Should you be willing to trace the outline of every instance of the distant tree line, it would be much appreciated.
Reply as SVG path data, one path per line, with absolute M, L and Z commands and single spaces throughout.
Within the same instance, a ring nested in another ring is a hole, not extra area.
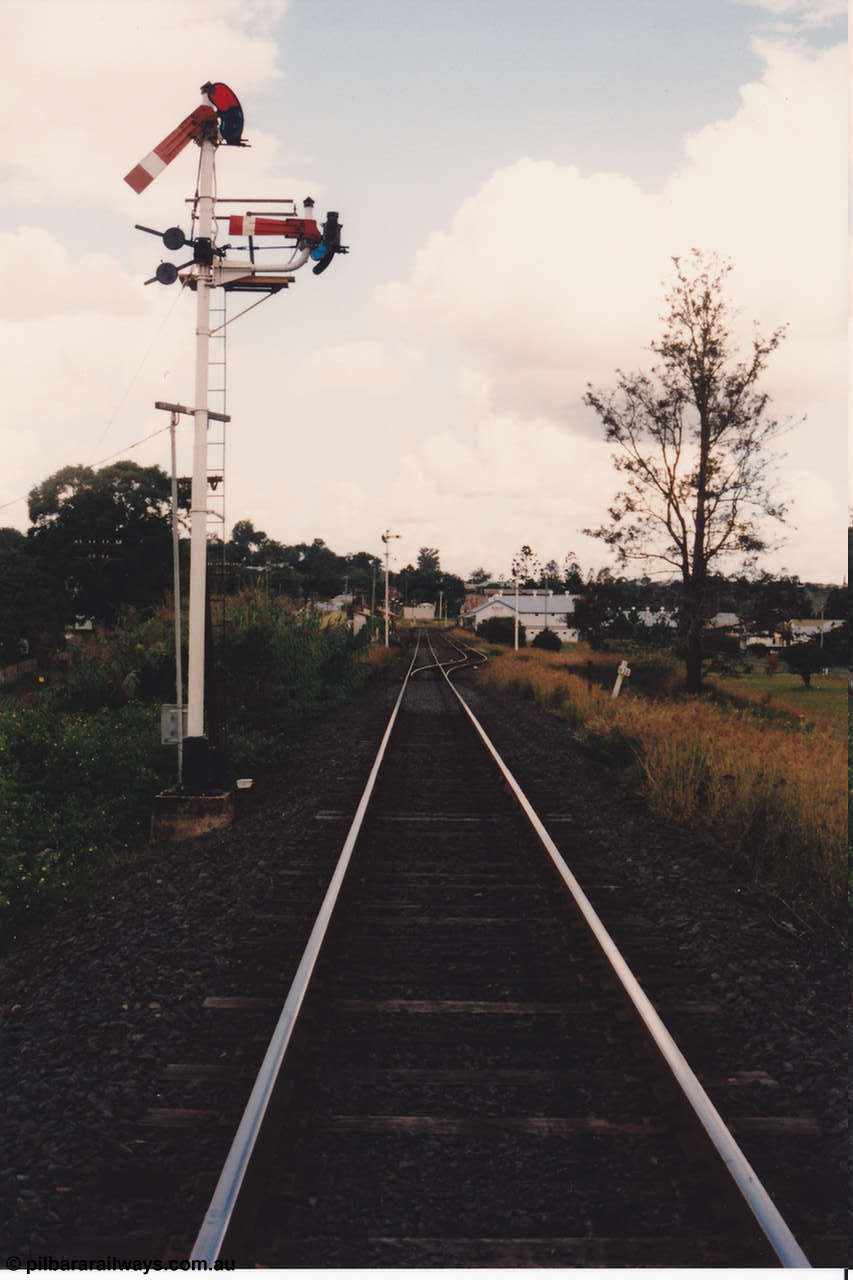
M 127 609 L 143 610 L 159 605 L 173 587 L 170 479 L 162 469 L 124 460 L 98 470 L 83 466 L 65 466 L 32 489 L 28 497 L 29 529 L 0 528 L 0 667 L 30 656 L 48 657 L 61 645 L 66 628 L 83 619 L 110 628 Z M 229 591 L 260 585 L 269 593 L 291 596 L 303 602 L 328 598 L 348 590 L 368 601 L 380 576 L 380 558 L 365 551 L 339 556 L 320 539 L 288 546 L 270 538 L 248 520 L 237 521 L 224 547 Z M 182 576 L 186 590 L 189 555 L 188 537 L 181 535 Z M 190 498 L 185 486 L 179 489 L 179 515 L 185 523 Z M 221 543 L 208 543 L 213 560 L 222 548 Z
M 172 588 L 170 479 L 159 467 L 141 467 L 125 459 L 97 471 L 81 466 L 64 467 L 33 488 L 29 496 L 30 527 L 25 534 L 14 528 L 0 528 L 0 666 L 28 656 L 49 656 L 61 642 L 65 629 L 79 617 L 109 627 L 127 610 L 159 605 Z M 365 551 L 340 555 L 319 538 L 290 545 L 277 541 L 245 519 L 236 522 L 224 547 L 228 587 L 233 591 L 253 586 L 306 603 L 350 592 L 367 607 L 384 597 L 384 565 L 379 556 Z M 531 546 L 524 544 L 512 565 L 521 589 L 546 589 L 578 595 L 574 617 L 585 638 L 598 645 L 633 637 L 647 641 L 672 640 L 671 628 L 650 629 L 639 622 L 639 610 L 658 610 L 680 616 L 684 597 L 683 582 L 616 576 L 610 569 L 584 573 L 574 552 L 541 565 Z M 703 586 L 703 618 L 722 612 L 734 612 L 749 632 L 773 632 L 792 618 L 849 618 L 847 585 L 827 591 L 793 577 L 758 573 L 729 577 L 708 573 Z M 437 548 L 421 547 L 416 561 L 391 574 L 392 595 L 397 605 L 443 602 L 447 617 L 457 617 L 464 604 L 467 586 L 460 577 L 442 571 Z M 494 581 L 490 572 L 479 566 L 469 577 L 470 586 L 481 589 Z M 189 494 L 179 492 L 180 515 L 185 517 Z M 188 542 L 182 538 L 183 573 L 188 571 Z M 513 575 L 502 583 L 512 588 Z
M 462 578 L 441 571 L 439 550 L 429 547 L 421 547 L 416 565 L 409 564 L 397 573 L 390 574 L 390 580 L 403 607 L 416 604 L 431 603 L 441 607 L 449 618 L 457 618 L 464 604 L 466 588 Z

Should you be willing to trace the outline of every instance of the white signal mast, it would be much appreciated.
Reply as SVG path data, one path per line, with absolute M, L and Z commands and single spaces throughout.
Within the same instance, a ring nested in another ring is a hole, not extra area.
M 386 648 L 389 647 L 389 571 L 390 549 L 389 544 L 390 540 L 401 537 L 401 535 L 392 533 L 387 529 L 381 536 L 382 540 L 385 545 L 385 611 L 384 634 L 384 644 Z
M 341 227 L 337 212 L 329 211 L 321 230 L 313 216 L 314 201 L 306 198 L 303 217 L 297 217 L 293 200 L 258 199 L 259 204 L 285 205 L 284 218 L 253 215 L 229 216 L 229 234 L 248 237 L 249 260 L 225 261 L 229 246 L 217 247 L 217 204 L 246 202 L 216 199 L 215 160 L 218 145 L 246 146 L 242 140 L 243 114 L 238 99 L 225 84 L 208 82 L 202 88 L 202 103 L 125 176 L 125 181 L 140 194 L 191 141 L 197 142 L 201 151 L 194 208 L 194 234 L 188 239 L 178 226 L 160 232 L 138 224 L 136 228 L 161 237 L 166 248 L 174 252 L 190 246 L 193 257 L 179 266 L 163 261 L 147 283 L 171 284 L 178 280 L 196 291 L 195 407 L 156 402 L 157 408 L 194 416 L 194 436 L 190 518 L 190 573 L 187 730 L 183 745 L 183 785 L 188 792 L 203 792 L 210 784 L 207 740 L 204 721 L 206 576 L 208 498 L 207 494 L 208 420 L 230 421 L 228 415 L 212 413 L 208 405 L 208 382 L 210 330 L 210 291 L 215 288 L 263 295 L 251 307 L 294 282 L 291 273 L 313 258 L 315 275 L 324 271 L 337 253 L 348 252 L 340 242 Z M 291 257 L 279 263 L 256 264 L 254 238 L 267 235 L 284 241 Z

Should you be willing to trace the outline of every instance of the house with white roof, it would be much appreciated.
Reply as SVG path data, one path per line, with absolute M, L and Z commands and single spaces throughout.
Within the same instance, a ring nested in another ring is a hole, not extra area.
M 794 643 L 801 643 L 818 637 L 844 625 L 844 619 L 821 619 L 813 619 L 791 620 L 789 625 Z
M 482 604 L 462 614 L 462 625 L 476 630 L 482 622 L 494 617 L 515 619 L 517 613 L 520 625 L 524 626 L 528 644 L 541 631 L 547 628 L 554 632 L 563 642 L 577 643 L 579 638 L 578 628 L 571 624 L 571 618 L 574 613 L 575 601 L 580 597 L 544 590 L 520 591 L 517 597 L 514 592 L 506 591 L 493 595 Z

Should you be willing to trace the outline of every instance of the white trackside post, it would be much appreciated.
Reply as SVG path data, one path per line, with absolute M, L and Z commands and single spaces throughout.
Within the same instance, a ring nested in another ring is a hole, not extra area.
M 385 614 L 384 641 L 386 649 L 389 645 L 389 568 L 390 552 L 389 543 L 392 538 L 398 538 L 402 535 L 393 534 L 388 529 L 381 536 L 382 540 L 385 545 Z
M 196 363 L 195 378 L 194 433 L 191 515 L 187 737 L 200 739 L 204 733 L 205 616 L 207 536 L 207 441 L 208 419 L 208 372 L 210 325 L 210 290 L 212 286 L 212 267 L 199 265 L 197 280 Z M 216 145 L 212 137 L 206 132 L 201 141 L 201 157 L 198 188 L 196 239 L 210 239 L 213 222 L 214 196 L 214 161 Z
M 518 613 L 519 605 L 519 582 L 518 575 L 516 572 L 515 579 L 515 604 L 514 627 L 514 649 L 518 651 L 519 643 L 519 617 Z
M 617 698 L 620 692 L 623 679 L 631 675 L 631 670 L 627 663 L 623 660 L 619 665 L 615 682 L 611 695 L 613 699 Z

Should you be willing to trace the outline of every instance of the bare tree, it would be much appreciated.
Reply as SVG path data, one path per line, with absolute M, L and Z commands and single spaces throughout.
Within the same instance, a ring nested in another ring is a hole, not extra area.
M 650 348 L 661 360 L 650 372 L 627 375 L 617 369 L 617 390 L 606 394 L 590 389 L 584 400 L 601 418 L 608 440 L 618 445 L 614 465 L 626 478 L 626 489 L 617 495 L 609 511 L 610 523 L 587 532 L 616 550 L 619 561 L 658 561 L 679 571 L 683 586 L 682 631 L 687 657 L 687 690 L 697 693 L 701 687 L 702 634 L 709 570 L 728 557 L 751 564 L 767 546 L 764 519 L 784 520 L 785 505 L 772 498 L 768 479 L 773 458 L 767 447 L 781 432 L 777 420 L 767 416 L 768 396 L 755 389 L 770 356 L 786 335 L 783 326 L 764 339 L 755 331 L 750 356 L 740 359 L 727 324 L 730 311 L 723 291 L 733 264 L 694 250 L 687 264 L 674 257 L 676 281 L 668 295 L 663 337 Z

